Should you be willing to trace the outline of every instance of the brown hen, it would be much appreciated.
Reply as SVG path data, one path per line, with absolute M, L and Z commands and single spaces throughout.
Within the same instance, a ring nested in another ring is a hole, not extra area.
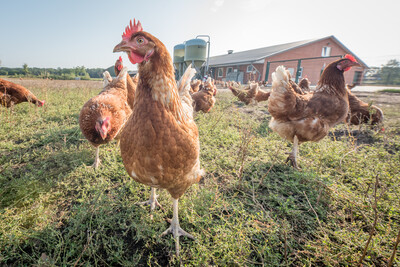
M 349 90 L 348 92 L 349 106 L 349 113 L 346 121 L 350 123 L 350 125 L 357 125 L 364 124 L 379 125 L 383 123 L 384 116 L 382 110 L 376 106 L 364 102 L 356 96 Z M 355 86 L 351 87 L 352 88 Z
M 258 88 L 256 95 L 254 98 L 257 103 L 259 102 L 266 101 L 268 100 L 270 96 L 270 92 L 267 92 L 261 89 L 262 88 Z M 259 87 L 259 85 L 257 86 Z
M 192 81 L 191 81 L 190 85 L 191 89 L 190 88 L 190 93 L 193 94 L 199 91 L 202 86 L 202 84 L 201 80 L 196 79 Z
M 95 161 L 93 166 L 96 170 L 100 164 L 99 153 L 99 146 L 105 144 L 118 137 L 119 134 L 131 113 L 131 109 L 127 102 L 127 92 L 126 85 L 127 68 L 123 68 L 117 77 L 113 80 L 108 71 L 103 74 L 104 78 L 104 89 L 96 96 L 95 96 L 85 103 L 81 110 L 79 118 L 80 129 L 87 140 L 96 148 Z
M 238 86 L 230 85 L 229 88 L 233 94 L 234 95 L 238 97 L 240 101 L 244 102 L 246 105 L 253 104 L 255 103 L 255 99 L 254 99 L 257 93 L 258 89 L 258 85 L 256 84 L 250 84 L 247 88 L 243 89 L 240 89 Z
M 297 93 L 293 87 L 289 73 L 282 65 L 278 67 L 272 76 L 273 80 L 271 93 L 268 104 L 268 109 L 273 118 L 271 120 L 269 124 L 270 128 L 284 138 L 294 143 L 293 149 L 288 158 L 297 169 L 297 160 L 298 144 L 302 142 L 311 141 L 319 141 L 327 135 L 330 128 L 341 122 L 346 118 L 349 108 L 348 92 L 345 85 L 344 72 L 348 70 L 353 66 L 360 66 L 352 56 L 346 54 L 346 57 L 335 61 L 331 63 L 325 68 L 317 85 L 316 91 L 303 94 Z
M 46 101 L 40 101 L 34 94 L 24 87 L 20 85 L 7 81 L 3 79 L 0 79 L 0 105 L 2 105 L 8 108 L 9 107 L 13 108 L 12 107 L 17 104 L 24 102 L 30 102 L 34 104 L 39 107 L 43 106 L 45 102 Z
M 162 235 L 172 233 L 176 241 L 176 253 L 179 254 L 179 236 L 194 237 L 182 229 L 179 224 L 178 213 L 178 200 L 192 184 L 198 182 L 203 172 L 200 168 L 199 151 L 199 141 L 198 130 L 193 118 L 192 100 L 190 94 L 190 83 L 195 71 L 190 65 L 177 85 L 175 81 L 174 69 L 171 56 L 162 42 L 148 32 L 144 32 L 140 23 L 133 22 L 126 29 L 122 37 L 122 41 L 114 48 L 114 52 L 121 51 L 127 52 L 130 61 L 134 64 L 138 63 L 139 79 L 132 114 L 122 133 L 120 147 L 124 166 L 129 175 L 136 181 L 151 186 L 151 196 L 148 202 L 153 210 L 157 203 L 155 188 L 166 189 L 171 195 L 173 199 L 173 218 L 170 226 Z
M 251 83 L 245 88 L 240 90 L 237 86 L 236 88 L 232 86 L 229 87 L 234 95 L 236 96 L 243 102 L 247 105 L 250 104 L 257 104 L 258 102 L 267 101 L 270 95 L 270 92 L 267 92 L 261 89 L 258 83 Z
M 300 85 L 298 86 L 302 89 L 303 93 L 309 92 L 311 91 L 310 86 L 310 80 L 309 82 L 308 78 L 305 78 L 301 79 L 301 80 L 298 85 Z
M 204 87 L 199 91 L 193 94 L 192 93 L 193 105 L 195 112 L 202 111 L 205 113 L 209 112 L 214 105 L 216 100 L 214 96 L 216 93 L 216 89 L 214 85 L 211 81 L 211 78 L 208 78 L 204 85 Z

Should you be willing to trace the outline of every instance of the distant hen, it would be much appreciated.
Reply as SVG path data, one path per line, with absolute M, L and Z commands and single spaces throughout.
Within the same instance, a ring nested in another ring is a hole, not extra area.
M 0 105 L 2 105 L 6 107 L 12 107 L 17 104 L 24 102 L 30 102 L 40 107 L 44 105 L 45 101 L 40 101 L 34 94 L 24 87 L 20 85 L 7 81 L 3 79 L 0 79 Z
M 215 99 L 214 95 L 216 94 L 216 89 L 214 85 L 211 81 L 211 78 L 208 78 L 201 90 L 200 90 L 192 95 L 193 101 L 193 106 L 196 112 L 198 111 L 202 111 L 205 113 L 209 112 L 214 105 L 216 100 Z
M 344 121 L 349 111 L 349 106 L 348 91 L 345 85 L 344 72 L 355 66 L 360 66 L 352 56 L 346 54 L 346 57 L 335 61 L 329 64 L 324 70 L 321 76 L 315 91 L 301 94 L 294 89 L 295 83 L 291 81 L 289 73 L 282 65 L 278 67 L 272 76 L 273 81 L 272 85 L 272 89 L 268 104 L 268 109 L 272 117 L 269 125 L 272 130 L 276 132 L 282 137 L 293 142 L 293 149 L 288 158 L 292 163 L 293 166 L 297 168 L 297 160 L 298 144 L 302 142 L 311 141 L 319 141 L 327 135 L 330 128 Z

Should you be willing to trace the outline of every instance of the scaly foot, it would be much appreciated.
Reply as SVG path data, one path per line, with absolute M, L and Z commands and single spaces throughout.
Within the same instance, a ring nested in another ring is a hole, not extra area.
M 286 163 L 290 161 L 291 166 L 297 170 L 299 170 L 299 168 L 297 164 L 297 159 L 295 153 L 291 152 L 290 153 L 286 153 L 289 155 L 287 159 L 286 158 Z
M 96 159 L 98 160 L 95 160 L 92 166 L 95 170 L 99 168 L 97 167 L 99 167 L 101 162 L 100 159 Z
M 173 234 L 174 238 L 177 239 L 181 236 L 185 236 L 189 238 L 194 240 L 195 239 L 194 236 L 188 233 L 181 228 L 180 227 L 179 225 L 175 227 L 172 226 L 172 223 L 171 226 L 161 234 L 161 237 L 166 235 L 170 233 Z
M 153 211 L 157 205 L 159 207 L 162 209 L 162 207 L 157 200 L 158 195 L 156 195 L 156 188 L 151 187 L 151 193 L 150 197 L 148 201 L 140 202 L 139 202 L 135 204 L 144 205 L 150 205 L 151 211 Z
M 162 208 L 162 207 L 159 203 L 156 198 L 154 200 L 150 199 L 148 201 L 140 202 L 135 203 L 138 205 L 150 205 L 151 212 L 152 211 L 154 210 L 156 206 Z
M 179 257 L 180 250 L 179 239 L 180 236 L 185 236 L 189 238 L 194 240 L 195 239 L 194 236 L 193 236 L 185 231 L 179 226 L 179 221 L 178 223 L 174 223 L 174 220 L 172 220 L 170 227 L 161 234 L 161 238 L 162 237 L 170 233 L 173 234 L 175 240 L 175 244 L 176 256 Z
M 195 239 L 192 235 L 188 233 L 181 228 L 180 227 L 178 216 L 178 199 L 173 199 L 173 216 L 170 227 L 160 235 L 164 236 L 170 233 L 172 233 L 174 237 L 175 241 L 176 254 L 179 258 L 180 247 L 179 246 L 179 238 L 180 236 L 184 236 L 188 237 L 192 239 Z

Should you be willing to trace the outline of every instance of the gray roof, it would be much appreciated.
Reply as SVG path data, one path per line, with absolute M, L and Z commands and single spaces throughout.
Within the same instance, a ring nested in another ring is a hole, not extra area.
M 368 67 L 364 62 L 363 62 L 348 49 L 339 41 L 333 36 L 329 36 L 327 37 L 300 41 L 272 46 L 255 49 L 244 51 L 234 53 L 211 57 L 209 59 L 209 66 L 216 67 L 216 66 L 239 65 L 247 64 L 252 63 L 264 63 L 264 59 L 273 55 L 277 54 L 299 47 L 318 41 L 325 39 L 332 38 L 346 50 L 350 53 L 355 56 L 358 61 Z

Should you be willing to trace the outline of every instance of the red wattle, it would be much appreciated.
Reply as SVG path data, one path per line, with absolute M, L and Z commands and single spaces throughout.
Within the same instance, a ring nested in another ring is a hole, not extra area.
M 133 52 L 131 52 L 128 57 L 132 64 L 134 64 L 141 63 L 144 59 L 144 57 Z

